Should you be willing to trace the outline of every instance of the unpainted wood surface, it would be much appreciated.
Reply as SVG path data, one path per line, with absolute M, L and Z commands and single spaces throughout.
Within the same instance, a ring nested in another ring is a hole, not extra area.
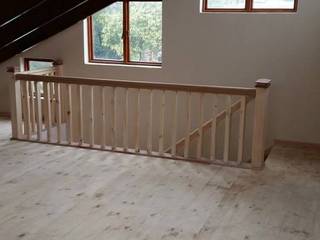
M 10 122 L 0 119 L 0 239 L 7 240 L 23 239 L 28 240 L 92 240 L 111 239 L 120 240 L 137 239 L 218 240 L 302 240 L 307 239 L 320 240 L 320 152 L 316 150 L 275 147 L 268 158 L 265 170 L 256 172 L 249 170 L 163 160 L 145 157 L 24 142 L 10 141 Z
M 143 81 L 133 81 L 115 80 L 107 79 L 85 78 L 74 77 L 58 76 L 46 76 L 36 75 L 25 73 L 17 73 L 14 77 L 18 80 L 36 81 L 51 82 L 70 84 L 77 84 L 95 86 L 104 86 L 125 88 L 148 89 L 155 89 L 165 91 L 187 91 L 206 93 L 237 95 L 252 96 L 253 98 L 256 94 L 256 88 L 232 87 L 222 86 L 200 85 L 183 84 L 171 83 L 151 82 Z

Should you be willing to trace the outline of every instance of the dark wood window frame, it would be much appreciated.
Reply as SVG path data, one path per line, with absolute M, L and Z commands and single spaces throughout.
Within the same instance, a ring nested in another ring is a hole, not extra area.
M 153 2 L 162 2 L 162 0 L 118 0 L 123 2 L 123 56 L 123 60 L 101 59 L 97 59 L 94 57 L 93 40 L 93 20 L 91 15 L 87 19 L 87 23 L 88 43 L 88 47 L 89 63 L 100 63 L 108 64 L 131 65 L 154 66 L 161 66 L 163 62 L 152 62 L 134 61 L 130 61 L 130 14 L 129 10 L 130 6 L 130 1 Z
M 298 0 L 294 0 L 294 8 L 292 9 L 285 9 L 267 8 L 253 8 L 253 4 L 254 0 L 246 0 L 244 9 L 224 8 L 209 8 L 208 5 L 208 0 L 202 0 L 202 8 L 203 12 L 297 12 L 298 6 Z
M 24 65 L 24 69 L 25 71 L 29 71 L 30 69 L 30 61 L 43 62 L 49 62 L 53 63 L 56 61 L 52 59 L 38 58 L 24 58 L 24 62 L 23 60 Z

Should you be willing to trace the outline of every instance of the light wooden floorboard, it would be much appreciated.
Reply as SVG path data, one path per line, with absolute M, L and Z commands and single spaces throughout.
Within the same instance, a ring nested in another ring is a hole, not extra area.
M 197 164 L 121 154 L 14 141 L 10 141 L 10 121 L 0 119 L 0 239 L 7 240 L 25 239 L 30 240 L 99 240 L 103 239 L 122 240 L 132 239 L 151 240 L 165 239 L 202 240 L 248 240 L 252 239 L 273 240 L 302 240 L 307 239 L 316 240 L 320 239 L 320 151 L 276 146 L 269 157 L 264 170 L 255 172 L 248 170 Z

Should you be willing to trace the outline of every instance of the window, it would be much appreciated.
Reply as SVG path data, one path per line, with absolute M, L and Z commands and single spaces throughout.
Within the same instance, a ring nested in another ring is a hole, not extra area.
M 88 42 L 89 62 L 106 63 L 135 64 L 150 65 L 160 65 L 162 60 L 162 1 L 138 1 L 125 0 L 118 1 L 98 12 L 88 18 Z
M 48 59 L 37 59 L 25 58 L 24 61 L 24 67 L 25 71 L 34 70 L 38 70 L 40 69 L 53 67 L 54 60 Z
M 297 6 L 298 0 L 203 0 L 203 11 L 206 12 L 233 12 L 231 11 L 238 12 L 293 12 L 297 11 Z

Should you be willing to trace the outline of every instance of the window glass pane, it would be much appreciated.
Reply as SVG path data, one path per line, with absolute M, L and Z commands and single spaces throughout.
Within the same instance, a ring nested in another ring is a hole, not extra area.
M 49 68 L 53 66 L 53 62 L 39 61 L 29 60 L 29 70 L 37 70 L 45 68 Z
M 215 8 L 220 9 L 218 8 L 225 9 L 223 8 L 232 9 L 244 9 L 245 7 L 245 0 L 208 0 L 208 8 Z
M 253 8 L 260 9 L 258 8 L 267 9 L 294 9 L 294 0 L 254 0 L 253 3 Z
M 130 15 L 130 61 L 147 62 L 161 62 L 162 58 L 162 2 L 130 2 L 130 7 L 129 11 Z
M 98 12 L 92 16 L 93 30 L 93 56 L 96 59 L 121 60 L 123 60 L 123 41 L 122 37 L 123 31 L 123 2 L 117 2 L 113 4 Z

